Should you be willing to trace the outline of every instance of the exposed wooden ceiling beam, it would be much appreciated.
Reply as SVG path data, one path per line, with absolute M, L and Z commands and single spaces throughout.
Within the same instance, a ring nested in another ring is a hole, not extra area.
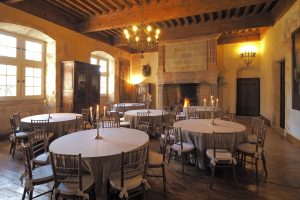
M 210 21 L 205 23 L 204 22 L 188 26 L 176 27 L 172 27 L 165 29 L 163 29 L 160 38 L 160 42 L 165 42 L 180 39 L 190 38 L 194 37 L 212 35 L 217 34 L 228 31 L 233 31 L 243 29 L 272 26 L 274 23 L 271 13 L 267 13 L 262 15 L 256 16 L 227 19 L 214 21 Z M 121 38 L 116 38 L 114 42 L 114 46 L 119 46 L 126 45 L 124 38 L 121 35 Z
M 273 18 L 274 16 L 275 21 L 279 20 L 283 15 L 297 0 L 285 0 L 283 1 L 278 1 L 277 3 L 271 12 L 272 12 Z
M 24 1 L 17 3 L 8 5 L 17 9 L 21 10 L 36 16 L 47 20 L 54 23 L 65 27 L 74 30 L 76 30 L 76 25 L 78 22 L 76 18 L 59 9 L 51 4 L 50 4 L 43 0 L 43 1 L 39 0 L 34 3 L 28 1 Z M 44 12 L 46 11 L 40 8 L 47 8 L 47 12 Z
M 238 35 L 240 34 L 235 34 L 228 36 L 222 36 L 217 39 L 217 44 L 220 45 L 224 44 L 239 43 L 253 41 L 259 41 L 261 37 L 260 38 L 260 33 L 248 33 L 250 34 L 246 34 Z
M 53 5 L 59 8 L 65 12 L 73 16 L 80 18 L 84 18 L 84 15 L 83 15 L 79 13 L 75 12 L 67 7 L 60 3 L 55 0 L 46 0 L 48 3 Z
M 211 0 L 187 0 L 183 1 L 179 0 L 168 0 L 170 1 L 165 1 L 155 4 L 150 3 L 144 5 L 144 22 L 148 24 L 149 23 L 173 19 L 195 15 L 206 12 L 206 13 L 211 12 L 218 11 L 221 6 L 223 10 L 235 7 L 247 6 L 253 4 L 259 4 L 267 1 L 265 0 L 230 0 L 232 1 L 224 0 L 220 0 L 216 3 L 211 3 Z M 131 26 L 133 24 L 141 23 L 141 19 L 140 15 L 141 11 L 140 7 L 135 6 L 130 9 L 125 9 L 118 12 L 113 13 L 109 15 L 98 15 L 90 18 L 86 21 L 79 24 L 79 32 L 92 32 L 123 27 Z M 116 0 L 110 0 L 110 2 L 117 4 Z

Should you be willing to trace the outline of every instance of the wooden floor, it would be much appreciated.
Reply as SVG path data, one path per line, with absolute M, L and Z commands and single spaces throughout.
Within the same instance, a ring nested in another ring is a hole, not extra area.
M 254 167 L 249 166 L 245 169 L 238 169 L 238 184 L 234 183 L 231 170 L 220 170 L 217 172 L 213 191 L 209 189 L 210 175 L 205 170 L 199 171 L 192 165 L 186 167 L 185 179 L 182 179 L 180 165 L 173 161 L 167 166 L 167 196 L 163 195 L 163 187 L 161 179 L 155 178 L 149 178 L 149 182 L 152 188 L 146 195 L 146 199 L 153 199 L 157 200 L 164 199 L 186 199 L 190 200 L 209 199 L 214 199 L 218 200 L 227 199 L 245 199 L 295 200 L 300 199 L 300 149 L 279 135 L 270 127 L 267 132 L 266 145 L 266 150 L 267 166 L 269 173 L 268 177 L 264 178 L 264 174 L 260 165 L 260 184 L 256 186 L 255 172 Z M 19 178 L 24 169 L 23 163 L 21 159 L 21 152 L 17 152 L 18 159 L 12 159 L 9 153 L 9 141 L 0 141 L 0 200 L 17 200 L 21 199 L 23 188 L 20 184 Z M 52 184 L 35 187 L 36 194 L 43 192 L 51 188 Z M 158 141 L 154 139 L 151 143 L 151 150 L 158 150 Z M 242 118 L 237 121 L 248 125 L 249 120 Z M 49 194 L 36 199 L 51 199 Z

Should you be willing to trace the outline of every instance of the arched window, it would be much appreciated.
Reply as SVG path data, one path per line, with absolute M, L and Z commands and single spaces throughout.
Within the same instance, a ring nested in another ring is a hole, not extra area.
M 115 60 L 111 55 L 105 52 L 101 51 L 95 51 L 91 53 L 90 63 L 92 64 L 99 65 L 100 67 L 100 91 L 101 99 L 106 101 L 109 97 L 111 100 L 114 98 L 114 76 Z
M 16 34 L 3 31 L 0 31 L 0 98 L 8 98 L 12 99 L 16 98 L 20 99 L 25 98 L 43 98 L 44 94 L 44 90 L 45 50 L 45 42 L 40 40 Z

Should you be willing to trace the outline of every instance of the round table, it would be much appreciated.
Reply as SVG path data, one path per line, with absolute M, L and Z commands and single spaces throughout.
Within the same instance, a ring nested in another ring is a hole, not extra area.
M 163 113 L 165 115 L 169 113 L 167 112 L 162 110 L 156 109 L 149 109 L 150 113 L 149 114 L 149 121 L 151 124 L 151 129 L 154 135 L 156 130 L 160 123 L 162 123 L 162 117 Z M 131 128 L 135 128 L 137 123 L 137 113 L 140 112 L 147 112 L 147 109 L 140 109 L 138 110 L 134 110 L 126 111 L 124 114 L 125 121 L 129 121 L 130 122 L 130 126 Z
M 82 131 L 66 135 L 55 140 L 51 143 L 49 148 L 51 152 L 60 154 L 77 155 L 80 153 L 85 163 L 91 171 L 95 181 L 96 193 L 97 199 L 106 199 L 106 186 L 109 175 L 112 172 L 120 169 L 121 152 L 125 152 L 137 149 L 144 146 L 148 144 L 149 140 L 149 136 L 145 133 L 141 131 L 133 129 L 121 128 L 101 128 L 100 133 L 102 139 L 98 140 L 95 140 L 94 137 L 96 134 L 96 129 Z
M 117 111 L 121 112 L 125 112 L 129 110 L 139 109 L 145 106 L 145 104 L 143 103 L 117 103 L 119 104 L 114 104 L 113 107 L 114 110 Z
M 66 122 L 74 122 L 75 124 L 76 116 L 82 116 L 81 114 L 73 113 L 52 113 L 50 114 L 51 118 L 49 120 L 49 131 L 54 132 L 55 136 L 55 137 L 59 137 L 65 134 L 66 130 Z M 31 120 L 48 120 L 49 116 L 48 114 L 41 114 L 39 115 L 29 116 L 21 119 L 20 128 L 23 130 L 30 130 L 31 128 Z
M 212 148 L 213 144 L 213 139 L 212 134 L 213 132 L 224 133 L 236 133 L 236 138 L 237 144 L 243 143 L 243 142 L 247 141 L 247 135 L 246 128 L 244 125 L 234 122 L 217 119 L 215 119 L 216 125 L 212 126 L 210 124 L 212 120 L 210 119 L 192 119 L 186 120 L 178 121 L 174 123 L 174 127 L 181 127 L 182 132 L 184 140 L 194 144 L 197 150 L 198 162 L 198 167 L 205 169 L 205 150 L 208 148 Z

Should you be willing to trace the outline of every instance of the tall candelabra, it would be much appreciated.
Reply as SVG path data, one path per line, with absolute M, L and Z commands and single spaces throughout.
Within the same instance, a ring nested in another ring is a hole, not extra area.
M 97 127 L 96 125 L 97 133 L 97 135 L 93 138 L 97 140 L 98 140 L 102 138 L 100 135 L 100 130 L 99 119 L 96 119 Z
M 218 124 L 215 123 L 215 112 L 217 111 L 217 107 L 212 106 L 211 109 L 211 120 L 212 120 L 210 124 L 210 125 L 214 126 Z
M 51 114 L 51 111 L 52 107 L 50 103 L 50 101 L 46 103 L 45 99 L 44 102 L 45 112 L 46 110 L 48 114 L 48 118 L 51 119 L 52 118 L 50 114 Z

